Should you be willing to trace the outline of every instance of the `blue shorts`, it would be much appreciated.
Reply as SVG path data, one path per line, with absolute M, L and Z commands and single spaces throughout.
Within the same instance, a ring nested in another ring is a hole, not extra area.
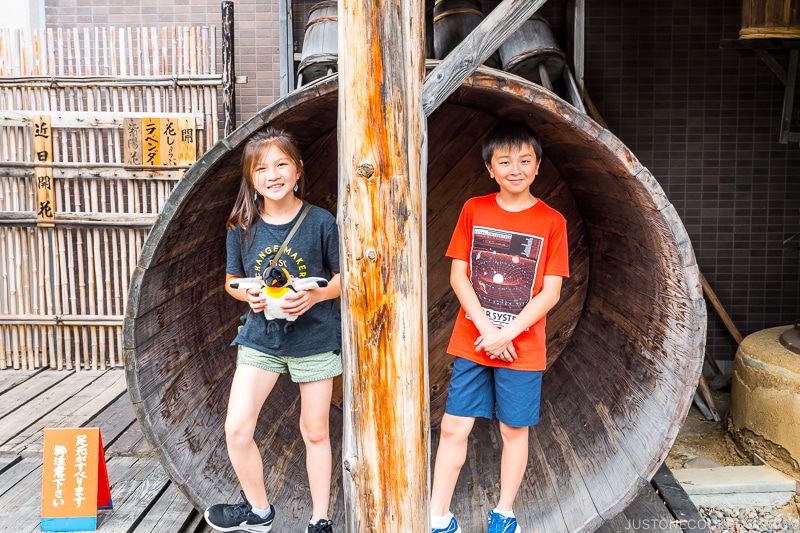
M 523 427 L 536 425 L 539 420 L 539 412 L 541 393 L 542 372 L 516 370 L 504 367 L 494 367 L 484 366 L 456 356 L 450 382 L 445 412 L 454 416 L 471 417 L 494 418 L 496 405 L 496 418 L 510 427 Z

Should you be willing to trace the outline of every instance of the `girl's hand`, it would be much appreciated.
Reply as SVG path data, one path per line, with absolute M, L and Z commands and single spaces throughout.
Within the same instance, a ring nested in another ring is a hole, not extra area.
M 266 295 L 262 289 L 255 288 L 251 288 L 246 291 L 247 302 L 250 306 L 251 310 L 255 313 L 263 311 L 266 306 Z
M 476 351 L 483 351 L 490 359 L 494 359 L 506 362 L 512 362 L 518 358 L 513 342 L 513 338 L 505 328 L 494 328 L 482 333 L 474 343 Z
M 284 312 L 291 316 L 300 316 L 310 309 L 317 301 L 316 295 L 314 290 L 302 290 L 295 293 L 291 292 L 285 296 L 281 308 Z

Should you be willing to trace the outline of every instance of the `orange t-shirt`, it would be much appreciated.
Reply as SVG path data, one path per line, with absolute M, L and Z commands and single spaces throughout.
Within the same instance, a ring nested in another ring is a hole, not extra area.
M 496 326 L 501 327 L 511 322 L 531 299 L 540 292 L 546 275 L 568 277 L 569 271 L 566 221 L 560 213 L 539 200 L 531 207 L 521 212 L 509 212 L 497 205 L 496 194 L 469 199 L 465 204 L 445 255 L 467 262 L 470 280 L 486 314 Z M 462 307 L 455 323 L 447 352 L 486 366 L 504 367 L 509 366 L 521 370 L 540 371 L 546 369 L 546 350 L 545 317 L 519 335 L 513 342 L 519 359 L 511 363 L 491 359 L 482 352 L 476 352 L 474 344 L 480 333 Z

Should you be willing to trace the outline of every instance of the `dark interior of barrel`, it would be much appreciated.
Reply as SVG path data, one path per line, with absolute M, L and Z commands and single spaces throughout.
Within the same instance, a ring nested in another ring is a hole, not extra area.
M 683 241 L 682 226 L 652 177 L 616 138 L 546 90 L 495 71 L 479 71 L 428 119 L 427 232 L 430 401 L 434 449 L 453 358 L 444 352 L 458 305 L 449 285 L 449 260 L 443 256 L 464 200 L 497 190 L 479 157 L 482 138 L 499 119 L 523 120 L 537 130 L 546 153 L 533 192 L 568 219 L 571 277 L 565 282 L 560 303 L 548 318 L 548 369 L 544 376 L 541 422 L 530 434 L 530 462 L 515 510 L 527 527 L 548 532 L 590 530 L 625 508 L 663 460 L 689 407 L 701 364 L 704 309 L 692 272 L 694 257 Z M 284 127 L 295 135 L 304 150 L 308 201 L 337 212 L 337 89 L 335 76 L 302 89 L 267 108 L 206 154 L 189 172 L 170 200 L 146 247 L 132 287 L 133 296 L 126 325 L 129 388 L 146 434 L 169 474 L 197 507 L 236 498 L 239 486 L 226 455 L 223 426 L 228 392 L 235 363 L 235 348 L 229 346 L 244 308 L 223 292 L 225 223 L 238 189 L 241 143 L 264 124 Z M 279 510 L 278 522 L 306 519 L 310 511 L 303 444 L 297 427 L 299 407 L 298 387 L 284 377 L 263 408 L 255 438 L 264 452 L 267 490 Z M 476 529 L 497 500 L 501 439 L 495 423 L 479 420 L 471 437 L 470 452 L 452 505 L 466 531 Z M 342 421 L 340 393 L 331 414 L 334 459 L 333 519 L 343 525 L 344 509 L 340 468 Z

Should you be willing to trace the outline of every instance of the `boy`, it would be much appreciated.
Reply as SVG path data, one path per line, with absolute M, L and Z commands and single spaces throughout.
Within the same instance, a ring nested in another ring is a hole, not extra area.
M 459 474 L 466 458 L 468 438 L 476 417 L 493 418 L 495 407 L 503 442 L 499 501 L 495 509 L 489 512 L 489 533 L 514 533 L 520 531 L 512 507 L 527 465 L 529 427 L 538 423 L 542 372 L 546 366 L 545 315 L 558 302 L 563 278 L 568 276 L 568 252 L 565 217 L 532 195 L 530 188 L 538 171 L 542 153 L 541 145 L 532 130 L 524 123 L 502 123 L 496 125 L 483 142 L 482 155 L 490 176 L 499 184 L 499 192 L 483 197 L 472 198 L 465 203 L 446 254 L 452 259 L 451 284 L 461 306 L 447 351 L 456 357 L 441 428 L 441 436 L 436 457 L 431 499 L 431 533 L 457 533 L 461 530 L 449 507 Z

